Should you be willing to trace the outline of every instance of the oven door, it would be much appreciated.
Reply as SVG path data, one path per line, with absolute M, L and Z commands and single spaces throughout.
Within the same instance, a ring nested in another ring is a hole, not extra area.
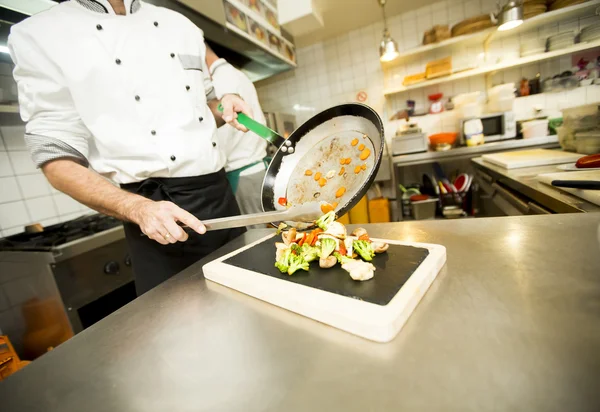
M 136 298 L 134 278 L 125 238 L 59 262 L 53 265 L 53 272 L 68 316 L 74 332 L 77 333 L 100 320 Z

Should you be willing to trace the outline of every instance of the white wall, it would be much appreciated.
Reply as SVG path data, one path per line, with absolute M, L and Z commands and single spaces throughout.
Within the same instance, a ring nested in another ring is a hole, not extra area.
M 36 168 L 29 155 L 24 139 L 25 127 L 18 114 L 5 114 L 0 114 L 0 233 L 3 237 L 22 232 L 25 225 L 33 223 L 40 223 L 45 226 L 72 219 L 94 211 L 52 188 L 40 170 Z

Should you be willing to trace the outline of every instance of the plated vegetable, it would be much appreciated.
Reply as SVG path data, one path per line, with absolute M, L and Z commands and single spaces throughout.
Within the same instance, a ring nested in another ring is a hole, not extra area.
M 275 266 L 283 273 L 291 275 L 300 270 L 309 271 L 311 262 L 318 260 L 321 268 L 330 268 L 340 263 L 342 268 L 348 272 L 352 279 L 359 281 L 364 281 L 373 278 L 376 267 L 371 262 L 376 254 L 386 252 L 389 246 L 385 243 L 373 242 L 364 228 L 357 229 L 348 235 L 346 227 L 335 220 L 336 216 L 334 211 L 330 211 L 314 222 L 319 228 L 309 232 L 299 233 L 293 228 L 282 233 L 283 243 L 276 243 L 276 261 Z

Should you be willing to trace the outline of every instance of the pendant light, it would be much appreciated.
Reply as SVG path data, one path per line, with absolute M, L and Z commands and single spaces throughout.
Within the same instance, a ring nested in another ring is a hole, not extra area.
M 393 40 L 388 30 L 385 12 L 385 8 L 386 0 L 378 0 L 382 8 L 383 18 L 384 23 L 383 38 L 380 44 L 379 50 L 380 54 L 380 62 L 389 62 L 395 59 L 399 56 L 398 46 L 395 40 Z
M 498 29 L 500 31 L 507 31 L 515 28 L 519 26 L 523 23 L 523 5 L 521 1 L 508 1 L 500 10 L 497 16 L 497 19 L 499 24 Z

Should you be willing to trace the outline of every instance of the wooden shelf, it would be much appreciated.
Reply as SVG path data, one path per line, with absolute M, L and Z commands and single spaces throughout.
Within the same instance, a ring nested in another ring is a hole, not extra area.
M 504 70 L 529 64 L 591 49 L 600 47 L 600 39 L 593 42 L 580 43 L 568 48 L 520 58 L 465 71 L 453 74 L 448 76 L 426 81 L 408 86 L 402 86 L 395 88 L 384 90 L 384 95 L 388 96 L 412 90 L 414 90 L 476 76 L 480 75 Z
M 283 55 L 274 51 L 267 45 L 256 38 L 250 35 L 233 24 L 229 22 L 226 22 L 226 28 L 233 31 L 256 44 L 269 53 L 284 61 L 293 67 L 297 67 L 297 64 Z M 292 44 L 282 37 L 278 37 L 283 41 L 289 44 Z
M 586 16 L 593 16 L 596 8 L 600 7 L 600 0 L 592 0 L 585 3 L 580 4 L 553 11 L 547 12 L 524 21 L 522 25 L 514 29 L 502 32 L 498 31 L 495 27 L 472 34 L 455 37 L 438 43 L 422 46 L 404 51 L 397 59 L 392 62 L 383 64 L 384 68 L 393 67 L 405 58 L 454 45 L 463 45 L 480 43 L 492 34 L 494 39 L 498 39 L 538 28 L 538 27 L 560 21 L 565 21 Z

